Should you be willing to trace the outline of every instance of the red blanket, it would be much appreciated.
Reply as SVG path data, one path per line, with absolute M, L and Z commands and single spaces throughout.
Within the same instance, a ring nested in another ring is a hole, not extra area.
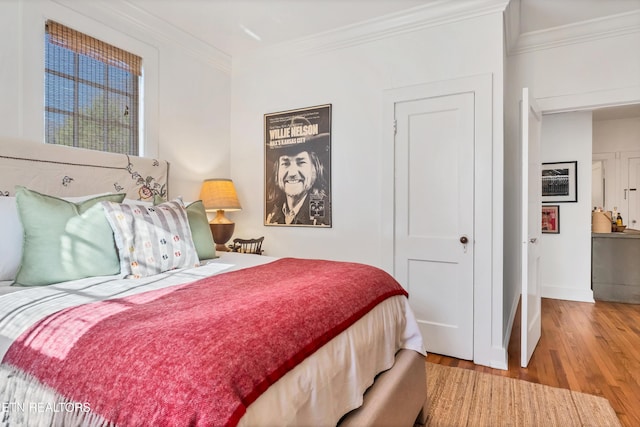
M 120 426 L 206 426 L 235 425 L 252 402 L 272 384 L 309 355 L 344 330 L 386 298 L 407 293 L 392 277 L 379 269 L 359 264 L 297 259 L 282 259 L 258 267 L 222 274 L 195 282 L 125 298 L 99 302 L 64 310 L 45 318 L 22 335 L 11 347 L 3 361 L 34 377 L 71 401 L 88 403 L 93 412 Z

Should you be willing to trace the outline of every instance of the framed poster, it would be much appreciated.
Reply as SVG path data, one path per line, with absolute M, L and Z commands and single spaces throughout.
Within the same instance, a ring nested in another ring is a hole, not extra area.
M 559 205 L 542 205 L 542 233 L 556 234 L 560 233 Z
M 273 226 L 332 227 L 331 186 L 331 104 L 312 107 L 267 114 L 264 115 L 265 165 L 265 198 L 264 225 Z
M 577 202 L 577 161 L 564 162 L 542 163 L 542 202 L 548 203 L 571 202 Z

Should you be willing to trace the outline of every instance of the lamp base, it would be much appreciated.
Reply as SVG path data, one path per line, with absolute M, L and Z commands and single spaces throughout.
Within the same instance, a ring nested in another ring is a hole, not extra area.
M 235 227 L 235 223 L 209 223 L 210 227 L 213 237 L 213 239 L 216 244 L 216 251 L 225 252 L 230 251 L 226 244 L 229 240 L 233 234 Z

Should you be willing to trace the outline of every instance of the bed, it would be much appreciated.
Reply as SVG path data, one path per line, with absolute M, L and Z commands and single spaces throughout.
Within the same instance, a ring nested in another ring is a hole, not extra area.
M 422 340 L 403 289 L 382 270 L 360 264 L 231 253 L 215 254 L 201 206 L 167 199 L 168 163 L 159 160 L 0 139 L 0 230 L 4 238 L 0 247 L 0 372 L 0 425 L 344 425 L 420 425 L 426 423 L 426 374 Z M 40 240 L 38 233 L 52 233 L 58 213 L 70 206 L 77 211 L 65 227 L 73 223 L 74 236 L 55 236 L 62 250 L 53 250 Z M 167 221 L 171 223 L 171 250 L 163 252 L 154 246 L 140 247 L 136 236 L 153 234 Z M 113 245 L 99 244 L 105 223 L 114 239 Z M 116 250 L 116 259 L 102 253 Z M 54 252 L 66 253 L 48 260 Z

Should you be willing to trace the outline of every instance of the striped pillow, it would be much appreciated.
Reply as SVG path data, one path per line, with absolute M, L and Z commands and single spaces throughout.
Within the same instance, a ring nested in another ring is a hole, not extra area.
M 149 276 L 173 269 L 194 267 L 199 265 L 199 261 L 192 238 L 187 215 L 184 205 L 180 200 L 166 202 L 155 206 L 136 204 L 121 204 L 110 202 L 103 202 L 103 207 L 110 225 L 113 230 L 120 259 L 121 273 L 128 278 L 137 278 Z

